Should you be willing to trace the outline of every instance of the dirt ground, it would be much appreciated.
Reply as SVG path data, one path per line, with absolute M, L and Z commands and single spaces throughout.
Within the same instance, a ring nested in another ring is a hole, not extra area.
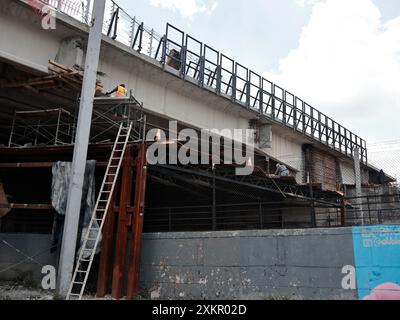
M 45 291 L 33 288 L 28 288 L 23 286 L 19 284 L 5 283 L 0 283 L 0 300 L 56 300 L 58 299 L 53 291 Z M 109 296 L 101 299 L 97 299 L 93 296 L 84 296 L 83 299 L 86 300 L 114 300 Z
M 20 285 L 6 284 L 0 284 L 0 300 L 54 300 L 54 295 L 52 292 L 48 292 L 35 289 L 26 288 Z

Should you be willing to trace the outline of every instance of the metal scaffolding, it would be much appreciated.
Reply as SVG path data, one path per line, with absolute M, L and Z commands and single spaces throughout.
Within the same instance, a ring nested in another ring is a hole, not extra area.
M 56 109 L 41 110 L 27 111 L 15 111 L 9 139 L 8 147 L 53 146 L 71 144 L 73 140 L 74 124 L 74 116 L 69 112 L 61 108 Z
M 8 147 L 11 148 L 73 145 L 75 141 L 76 125 L 77 115 L 70 112 L 62 108 L 54 109 L 26 111 L 15 111 L 10 133 Z M 113 137 L 120 127 L 121 122 L 133 121 L 133 129 L 131 133 L 131 141 L 139 141 L 143 132 L 144 118 L 143 105 L 131 96 L 118 98 L 100 97 L 94 99 L 94 103 L 91 134 L 89 143 L 105 143 L 112 142 Z

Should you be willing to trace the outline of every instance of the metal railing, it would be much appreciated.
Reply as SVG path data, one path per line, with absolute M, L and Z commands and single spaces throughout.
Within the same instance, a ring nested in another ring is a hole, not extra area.
M 316 215 L 316 222 L 314 226 L 311 220 L 311 208 L 309 202 L 290 204 L 282 202 L 263 202 L 219 204 L 214 207 L 210 205 L 162 207 L 150 207 L 146 209 L 145 220 L 145 232 L 203 231 L 224 230 L 261 229 L 319 228 L 330 228 L 348 226 L 392 224 L 400 224 L 400 194 L 389 195 L 367 196 L 360 198 L 346 198 L 342 205 L 326 205 L 315 203 L 314 208 Z M 349 202 L 360 201 L 359 205 L 350 205 Z
M 76 19 L 84 23 L 89 23 L 90 16 L 91 0 L 37 0 L 37 5 L 41 7 L 43 5 L 49 6 L 57 10 L 58 12 L 63 13 Z M 30 4 L 36 6 L 34 2 Z
M 351 208 L 345 208 L 345 213 L 347 225 L 360 225 L 389 224 L 400 224 L 400 190 L 396 193 L 388 194 L 379 194 L 357 197 L 346 198 L 347 203 L 351 204 Z
M 112 0 L 107 0 L 107 4 L 103 31 L 107 36 L 132 48 L 139 52 L 159 61 L 167 71 L 175 73 L 184 79 L 195 83 L 199 86 L 229 99 L 243 107 L 267 118 L 271 121 L 298 132 L 335 150 L 353 159 L 355 149 L 359 150 L 361 163 L 368 164 L 366 141 L 307 103 L 292 93 L 282 88 L 242 65 L 170 24 L 167 24 L 165 34 L 161 35 L 146 26 L 135 17 L 131 16 L 127 13 Z M 84 1 L 83 10 L 86 14 L 86 22 L 90 14 L 90 1 Z

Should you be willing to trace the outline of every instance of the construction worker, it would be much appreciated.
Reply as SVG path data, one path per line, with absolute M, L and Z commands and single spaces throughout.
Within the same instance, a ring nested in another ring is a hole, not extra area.
M 107 96 L 112 94 L 116 92 L 115 97 L 126 97 L 128 92 L 126 88 L 125 84 L 121 84 L 119 85 L 111 91 L 106 93 Z
M 107 97 L 108 96 L 114 93 L 115 93 L 115 97 L 120 98 L 122 98 L 127 97 L 128 89 L 127 91 L 126 86 L 125 84 L 121 84 L 119 85 L 111 91 L 106 93 Z M 120 104 L 116 109 L 116 114 L 114 115 L 115 119 L 119 119 L 120 118 L 125 119 L 128 117 L 126 113 L 127 113 L 127 106 L 124 104 Z
M 277 164 L 276 166 L 276 170 L 275 175 L 278 175 L 282 177 L 287 177 L 291 174 L 290 173 L 286 166 L 282 164 L 281 166 L 281 164 Z

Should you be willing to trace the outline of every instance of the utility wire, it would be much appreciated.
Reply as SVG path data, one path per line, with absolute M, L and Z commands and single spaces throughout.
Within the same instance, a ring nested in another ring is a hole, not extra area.
M 14 250 L 19 254 L 25 257 L 25 259 L 21 260 L 21 261 L 6 268 L 2 270 L 0 270 L 0 274 L 10 270 L 28 261 L 31 261 L 40 266 L 43 267 L 43 264 L 33 259 L 44 254 L 45 253 L 49 252 L 51 250 L 55 247 L 54 245 L 32 256 L 29 256 L 20 250 L 3 239 L 1 239 L 1 243 L 2 242 L 6 245 Z

